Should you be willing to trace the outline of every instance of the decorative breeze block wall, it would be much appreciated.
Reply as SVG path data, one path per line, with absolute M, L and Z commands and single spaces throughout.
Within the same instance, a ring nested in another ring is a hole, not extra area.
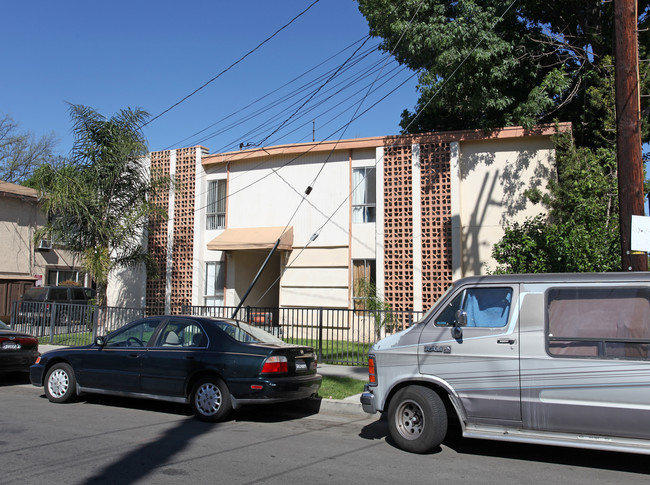
M 431 307 L 453 281 L 452 260 L 451 203 L 451 186 L 450 147 L 449 143 L 421 143 L 420 150 L 421 195 L 422 280 L 423 306 L 425 310 Z

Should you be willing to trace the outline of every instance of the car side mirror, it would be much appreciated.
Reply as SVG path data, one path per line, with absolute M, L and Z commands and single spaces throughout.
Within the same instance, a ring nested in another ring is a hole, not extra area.
M 95 344 L 99 346 L 99 347 L 103 347 L 105 344 L 105 338 L 102 336 L 97 336 L 95 340 Z

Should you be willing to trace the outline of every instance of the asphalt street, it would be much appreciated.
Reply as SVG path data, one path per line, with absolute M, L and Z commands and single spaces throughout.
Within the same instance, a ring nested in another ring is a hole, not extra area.
M 2 402 L 0 448 L 3 458 L 0 484 L 167 484 L 190 483 L 244 484 L 419 483 L 444 482 L 456 484 L 536 484 L 562 483 L 598 485 L 605 484 L 646 484 L 650 475 L 650 461 L 647 456 L 462 439 L 454 429 L 440 448 L 430 455 L 409 454 L 397 449 L 388 437 L 386 422 L 375 416 L 347 412 L 344 408 L 322 409 L 301 405 L 252 406 L 239 411 L 228 421 L 216 424 L 202 423 L 193 418 L 187 406 L 144 400 L 90 396 L 69 404 L 51 404 L 45 397 L 42 389 L 30 385 L 23 377 L 0 381 L 0 398 Z

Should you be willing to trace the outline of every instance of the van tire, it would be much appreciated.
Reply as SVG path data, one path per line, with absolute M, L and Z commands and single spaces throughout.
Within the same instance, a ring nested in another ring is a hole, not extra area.
M 448 419 L 445 406 L 439 395 L 431 389 L 418 385 L 411 385 L 399 390 L 391 400 L 388 410 L 388 420 L 389 432 L 392 439 L 399 448 L 409 452 L 422 454 L 431 452 L 440 446 L 446 435 L 448 426 Z

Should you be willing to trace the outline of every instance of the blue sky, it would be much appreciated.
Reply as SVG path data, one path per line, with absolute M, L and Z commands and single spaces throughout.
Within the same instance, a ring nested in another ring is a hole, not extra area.
M 39 136 L 52 132 L 59 138 L 58 153 L 67 154 L 72 146 L 71 125 L 66 102 L 90 106 L 107 117 L 125 107 L 141 107 L 155 117 L 226 69 L 312 4 L 314 0 L 185 1 L 115 0 L 104 2 L 71 0 L 60 2 L 40 1 L 8 2 L 3 6 L 3 28 L 0 33 L 3 74 L 0 78 L 0 113 L 11 115 L 24 131 L 28 130 Z M 270 145 L 311 141 L 314 122 L 317 140 L 399 134 L 400 113 L 406 108 L 412 109 L 418 99 L 414 74 L 375 49 L 379 39 L 371 39 L 361 47 L 361 42 L 368 33 L 367 23 L 352 0 L 322 0 L 249 56 L 182 103 L 150 123 L 144 130 L 151 151 L 201 144 L 214 153 L 239 148 L 239 143 Z M 353 116 L 368 111 L 344 129 Z

